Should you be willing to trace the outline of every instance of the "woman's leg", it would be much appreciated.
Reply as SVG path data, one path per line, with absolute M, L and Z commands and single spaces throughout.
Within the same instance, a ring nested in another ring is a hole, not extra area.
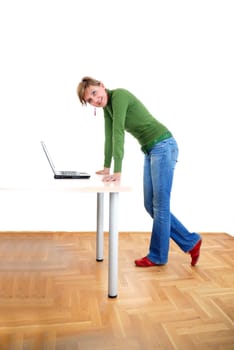
M 153 202 L 153 189 L 151 173 L 151 159 L 149 155 L 145 155 L 144 164 L 143 186 L 144 192 L 144 206 L 149 215 L 153 218 L 154 217 Z
M 170 198 L 173 179 L 174 169 L 177 161 L 178 153 L 178 149 L 177 144 L 174 138 L 170 138 L 155 145 L 149 154 L 149 164 L 147 169 L 148 173 L 144 180 L 144 190 L 146 194 L 145 203 L 148 207 L 147 210 L 153 217 L 153 225 L 149 251 L 148 257 L 153 263 L 160 264 L 165 264 L 168 260 L 168 256 L 171 224 L 170 203 Z M 151 205 L 152 209 L 150 209 L 150 194 L 151 196 Z
M 189 232 L 185 226 L 172 214 L 171 215 L 171 237 L 180 248 L 185 252 L 190 252 L 194 246 L 198 243 L 199 240 L 201 240 L 201 236 L 198 233 L 194 232 Z

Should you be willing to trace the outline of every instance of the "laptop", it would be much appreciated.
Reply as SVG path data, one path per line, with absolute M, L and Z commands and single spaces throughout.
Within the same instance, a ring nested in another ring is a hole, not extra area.
M 48 152 L 47 148 L 44 141 L 41 141 L 41 144 L 44 151 L 51 167 L 54 174 L 54 178 L 57 179 L 86 179 L 90 178 L 90 176 L 89 174 L 85 172 L 69 171 L 57 171 Z

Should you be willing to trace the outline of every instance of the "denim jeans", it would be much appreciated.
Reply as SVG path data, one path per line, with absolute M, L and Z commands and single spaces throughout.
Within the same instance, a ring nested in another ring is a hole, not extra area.
M 182 224 L 170 211 L 170 199 L 173 180 L 174 171 L 178 155 L 178 147 L 175 139 L 171 137 L 154 145 L 152 149 L 145 155 L 144 166 L 144 205 L 146 210 L 153 219 L 153 224 L 149 250 L 147 257 L 153 262 L 159 264 L 166 264 L 168 260 L 169 243 L 171 237 L 184 252 L 189 252 L 201 238 L 199 234 L 194 232 L 192 233 L 187 230 Z

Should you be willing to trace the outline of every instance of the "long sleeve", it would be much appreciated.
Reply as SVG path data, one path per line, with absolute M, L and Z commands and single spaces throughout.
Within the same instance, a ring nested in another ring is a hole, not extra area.
M 118 90 L 118 93 L 113 96 L 111 95 L 109 99 L 108 105 L 104 108 L 105 128 L 105 154 L 104 167 L 110 167 L 111 163 L 112 157 L 114 161 L 114 172 L 121 172 L 122 168 L 122 162 L 124 154 L 125 127 L 125 122 L 128 105 L 128 100 L 123 90 Z
M 109 168 L 110 168 L 112 159 L 112 124 L 113 124 L 111 115 L 106 111 L 108 110 L 104 110 L 105 131 L 105 135 L 104 154 L 104 167 Z

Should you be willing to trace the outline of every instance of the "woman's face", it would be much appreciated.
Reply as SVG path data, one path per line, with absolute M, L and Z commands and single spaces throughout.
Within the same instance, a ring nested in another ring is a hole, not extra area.
M 84 98 L 86 102 L 93 106 L 98 107 L 105 107 L 107 104 L 108 100 L 108 96 L 105 88 L 103 84 L 102 83 L 98 86 L 94 86 L 92 85 L 86 88 L 85 91 Z

